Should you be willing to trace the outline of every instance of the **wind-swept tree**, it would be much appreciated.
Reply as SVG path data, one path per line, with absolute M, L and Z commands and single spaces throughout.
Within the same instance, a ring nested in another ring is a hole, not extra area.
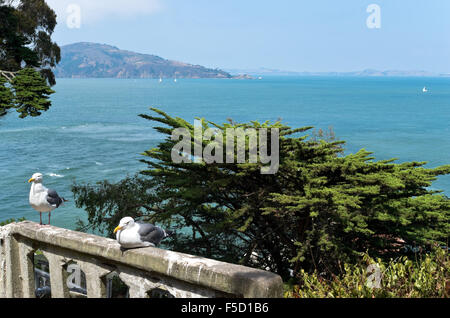
M 262 163 L 225 163 L 187 162 L 175 163 L 172 159 L 172 151 L 179 141 L 171 138 L 172 131 L 178 127 L 188 130 L 194 150 L 194 126 L 181 118 L 174 118 L 154 108 L 157 115 L 140 115 L 159 124 L 155 129 L 167 137 L 156 148 L 145 151 L 143 161 L 149 167 L 137 177 L 130 177 L 114 185 L 105 181 L 96 185 L 74 185 L 73 190 L 78 207 L 86 207 L 90 223 L 83 226 L 106 230 L 110 233 L 120 218 L 126 215 L 161 223 L 175 230 L 176 234 L 173 239 L 167 241 L 167 246 L 175 250 L 268 269 L 288 278 L 290 269 L 296 272 L 302 269 L 332 273 L 337 271 L 343 262 L 352 262 L 367 250 L 372 256 L 388 257 L 399 254 L 401 250 L 414 245 L 423 247 L 432 242 L 447 244 L 450 227 L 450 199 L 440 192 L 428 189 L 437 176 L 450 173 L 450 165 L 432 169 L 424 168 L 424 162 L 395 163 L 391 160 L 375 161 L 370 152 L 363 149 L 353 154 L 343 155 L 343 141 L 325 141 L 303 134 L 312 127 L 293 129 L 279 122 L 265 123 L 253 122 L 242 124 L 232 122 L 221 125 L 202 120 L 202 133 L 211 127 L 224 131 L 228 128 L 263 128 L 279 130 L 279 168 L 276 174 L 261 174 Z M 229 143 L 236 149 L 237 139 L 228 140 L 223 134 L 223 149 Z M 218 140 L 203 140 L 203 150 Z M 249 140 L 247 136 L 245 146 L 246 158 L 249 158 Z

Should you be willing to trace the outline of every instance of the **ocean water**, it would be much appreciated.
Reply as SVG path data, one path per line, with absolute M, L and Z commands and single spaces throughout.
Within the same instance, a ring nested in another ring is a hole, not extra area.
M 91 183 L 105 179 L 116 181 L 146 168 L 139 160 L 143 158 L 140 153 L 157 145 L 162 138 L 152 127 L 152 123 L 137 116 L 142 113 L 150 113 L 149 107 L 154 106 L 170 114 L 192 122 L 199 116 L 222 124 L 228 118 L 241 122 L 253 120 L 276 120 L 280 118 L 291 127 L 313 126 L 327 130 L 331 125 L 337 137 L 346 141 L 346 153 L 351 153 L 363 148 L 373 152 L 376 159 L 398 158 L 398 162 L 409 161 L 428 161 L 427 168 L 450 163 L 450 78 L 363 78 L 317 77 L 267 77 L 261 80 L 194 79 L 180 79 L 177 83 L 167 80 L 159 84 L 157 80 L 111 79 L 58 79 L 50 110 L 37 118 L 18 119 L 17 114 L 10 114 L 0 120 L 0 220 L 23 217 L 37 222 L 40 215 L 29 206 L 28 197 L 30 185 L 27 181 L 35 171 L 43 173 L 45 186 L 58 190 L 59 194 L 70 201 L 52 213 L 52 224 L 74 230 L 76 219 L 85 219 L 87 213 L 75 207 L 70 187 L 73 181 Z M 450 175 L 439 178 L 433 185 L 433 189 L 440 189 L 450 197 Z M 429 93 L 421 93 L 425 85 L 429 89 Z

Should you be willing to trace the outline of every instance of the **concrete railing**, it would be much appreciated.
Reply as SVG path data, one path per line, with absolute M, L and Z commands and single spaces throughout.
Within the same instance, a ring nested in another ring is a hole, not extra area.
M 35 297 L 35 277 L 34 258 L 36 251 L 40 250 L 48 261 L 50 279 L 51 297 L 68 298 L 72 296 L 67 285 L 69 264 L 77 264 L 85 275 L 87 296 L 96 298 L 107 297 L 108 276 L 116 275 L 127 285 L 129 297 L 138 298 L 149 297 L 156 290 L 165 292 L 170 296 L 182 298 L 199 297 L 242 297 L 251 298 L 282 297 L 282 281 L 280 276 L 270 272 L 175 252 L 152 247 L 122 251 L 118 243 L 114 240 L 89 234 L 77 232 L 52 226 L 42 226 L 33 222 L 25 221 L 0 227 L 0 298 L 9 297 Z

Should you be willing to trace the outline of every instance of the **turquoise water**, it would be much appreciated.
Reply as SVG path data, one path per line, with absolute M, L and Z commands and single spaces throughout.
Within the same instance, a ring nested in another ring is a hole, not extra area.
M 139 161 L 142 152 L 157 145 L 160 136 L 152 128 L 152 123 L 136 115 L 148 112 L 149 106 L 155 106 L 174 116 L 178 116 L 192 122 L 198 116 L 221 123 L 228 118 L 240 121 L 281 119 L 293 127 L 310 126 L 326 129 L 332 126 L 338 138 L 347 141 L 347 154 L 363 148 L 373 152 L 377 159 L 397 158 L 401 161 L 428 161 L 428 168 L 450 163 L 450 78 L 344 78 L 332 77 L 268 78 L 262 80 L 186 79 L 176 83 L 167 80 L 160 84 L 155 80 L 93 79 L 58 79 L 51 109 L 38 118 L 19 119 L 15 113 L 0 119 L 0 219 L 25 217 L 38 222 L 40 216 L 28 204 L 29 185 L 26 181 L 37 171 L 44 173 L 44 184 L 71 201 L 52 214 L 52 224 L 73 229 L 77 219 L 86 215 L 83 211 L 75 208 L 70 187 L 73 182 L 93 182 L 105 179 L 117 181 L 147 167 Z M 432 188 L 444 190 L 446 195 L 450 196 L 450 175 L 437 180 Z M 430 90 L 427 94 L 421 93 L 424 86 Z

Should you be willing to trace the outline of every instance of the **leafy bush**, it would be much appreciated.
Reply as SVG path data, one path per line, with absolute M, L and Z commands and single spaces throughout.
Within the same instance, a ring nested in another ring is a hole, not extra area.
M 363 254 L 362 261 L 358 264 L 344 264 L 341 275 L 326 278 L 317 272 L 309 274 L 302 269 L 298 275 L 298 285 L 286 285 L 285 297 L 302 298 L 352 298 L 404 297 L 409 298 L 449 297 L 450 281 L 450 263 L 447 251 L 441 248 L 437 248 L 431 253 L 418 256 L 417 261 L 403 256 L 385 263 L 379 259 L 375 260 L 366 253 Z M 374 269 L 379 269 L 379 278 L 378 285 L 376 279 L 377 273 Z
M 18 219 L 17 220 L 13 218 L 8 219 L 4 221 L 2 221 L 0 222 L 0 226 L 4 226 L 11 223 L 20 222 L 25 221 L 25 218 L 23 217 Z

